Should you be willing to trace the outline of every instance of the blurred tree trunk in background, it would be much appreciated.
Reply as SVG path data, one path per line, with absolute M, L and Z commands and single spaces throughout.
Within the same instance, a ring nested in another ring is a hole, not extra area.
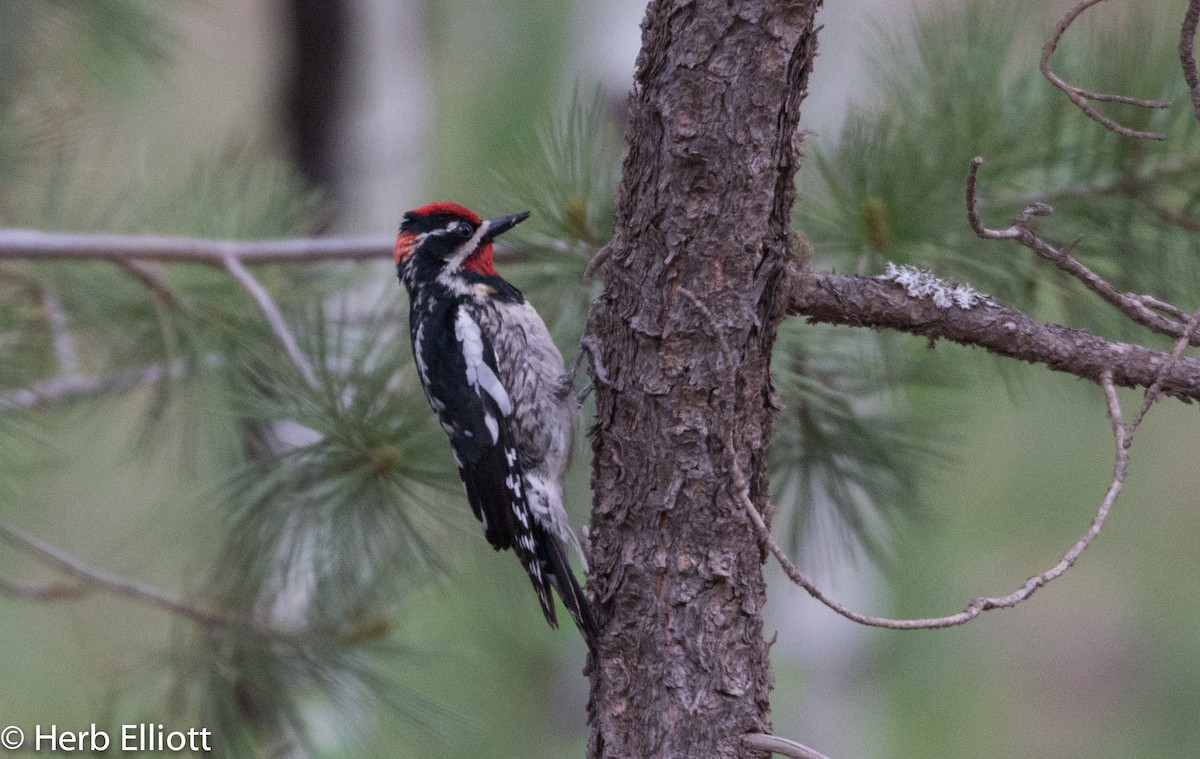
M 280 127 L 288 141 L 292 157 L 306 178 L 326 192 L 328 221 L 336 230 L 371 231 L 395 230 L 401 210 L 421 203 L 427 192 L 426 164 L 431 151 L 430 131 L 433 96 L 427 51 L 429 34 L 425 17 L 427 4 L 418 0 L 285 0 L 290 32 L 289 66 L 281 86 L 286 121 Z
M 760 545 L 741 505 L 736 472 L 744 474 L 749 497 L 762 512 L 767 507 L 767 445 L 778 404 L 770 378 L 770 353 L 782 315 L 779 289 L 792 256 L 789 233 L 800 141 L 796 125 L 817 43 L 813 20 L 820 0 L 742 0 L 728 4 L 657 0 L 648 9 L 630 111 L 615 233 L 604 267 L 605 287 L 593 322 L 601 371 L 593 370 L 597 404 L 590 588 L 605 628 L 601 649 L 592 669 L 590 757 L 726 757 L 763 755 L 742 746 L 740 735 L 765 730 L 772 679 L 762 621 L 765 592 Z
M 328 189 L 334 187 L 337 169 L 335 165 L 338 117 L 346 102 L 347 46 L 349 39 L 349 11 L 346 0 L 288 0 L 292 37 L 287 88 L 287 126 L 293 158 L 306 179 L 320 187 Z

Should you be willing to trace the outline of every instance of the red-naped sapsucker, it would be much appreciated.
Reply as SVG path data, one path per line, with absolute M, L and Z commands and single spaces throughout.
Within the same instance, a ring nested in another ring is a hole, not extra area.
M 398 276 L 410 295 L 410 329 L 416 366 L 427 397 L 451 443 L 470 506 L 482 525 L 485 536 L 496 550 L 512 548 L 529 575 L 548 622 L 557 627 L 553 588 L 592 648 L 599 634 L 586 597 L 568 566 L 564 543 L 580 548 L 564 509 L 561 479 L 569 459 L 576 414 L 572 380 L 564 370 L 562 358 L 541 318 L 517 288 L 499 276 L 493 266 L 493 239 L 529 217 L 528 211 L 484 220 L 458 204 L 437 201 L 405 213 L 394 247 Z

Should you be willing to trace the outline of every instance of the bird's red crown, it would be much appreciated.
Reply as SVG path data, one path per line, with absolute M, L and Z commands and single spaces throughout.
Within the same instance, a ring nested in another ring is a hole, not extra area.
M 412 210 L 407 213 L 419 216 L 446 215 L 460 217 L 478 226 L 483 220 L 475 213 L 462 205 L 447 201 L 436 201 Z M 498 276 L 493 263 L 493 247 L 490 241 L 482 245 L 463 262 L 463 267 L 480 275 Z M 417 235 L 412 232 L 403 231 L 398 234 L 394 246 L 394 258 L 397 265 L 405 258 L 412 253 L 416 243 Z

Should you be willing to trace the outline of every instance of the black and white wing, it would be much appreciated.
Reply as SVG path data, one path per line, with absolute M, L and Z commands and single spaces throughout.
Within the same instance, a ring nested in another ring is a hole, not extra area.
M 413 347 L 426 394 L 451 443 L 472 511 L 482 524 L 487 541 L 497 550 L 512 548 L 529 575 L 550 624 L 557 624 L 551 590 L 551 579 L 543 570 L 547 557 L 539 556 L 539 547 L 553 540 L 535 521 L 525 498 L 523 476 L 511 436 L 512 400 L 499 378 L 493 347 L 468 309 L 459 304 L 439 312 L 423 314 L 428 319 L 445 320 L 437 329 L 424 330 L 420 321 L 414 322 Z

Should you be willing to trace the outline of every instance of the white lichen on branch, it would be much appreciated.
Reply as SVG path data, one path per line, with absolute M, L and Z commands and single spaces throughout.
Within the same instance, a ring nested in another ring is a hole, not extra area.
M 995 305 L 989 296 L 968 285 L 941 279 L 930 271 L 909 265 L 897 265 L 890 261 L 886 263 L 885 273 L 878 278 L 888 281 L 892 281 L 902 286 L 910 297 L 931 300 L 940 308 L 947 309 L 957 307 L 963 310 L 969 310 L 979 304 Z

